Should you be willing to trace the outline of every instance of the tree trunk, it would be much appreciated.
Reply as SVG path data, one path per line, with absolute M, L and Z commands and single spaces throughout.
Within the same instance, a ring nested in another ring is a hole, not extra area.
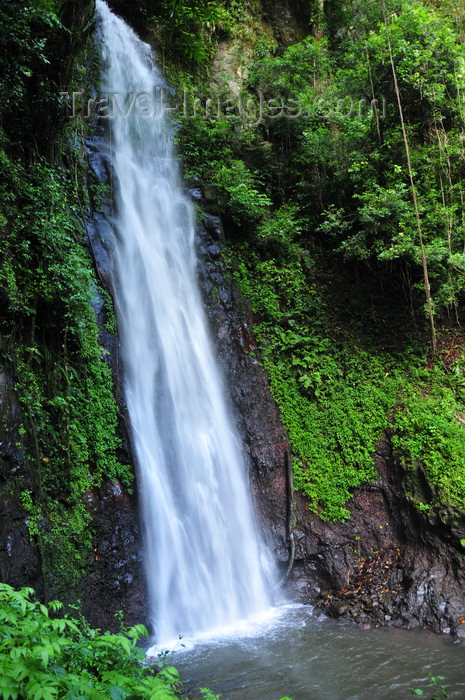
M 436 353 L 436 340 L 434 316 L 434 312 L 429 281 L 428 268 L 422 231 L 415 184 L 411 163 L 409 144 L 403 116 L 403 112 L 401 98 L 398 86 L 397 76 L 392 51 L 387 13 L 385 0 L 382 0 L 383 9 L 391 67 L 393 76 L 394 88 L 397 100 L 404 143 L 413 202 L 420 246 L 423 272 L 423 276 L 426 300 L 431 332 L 431 342 L 433 357 Z

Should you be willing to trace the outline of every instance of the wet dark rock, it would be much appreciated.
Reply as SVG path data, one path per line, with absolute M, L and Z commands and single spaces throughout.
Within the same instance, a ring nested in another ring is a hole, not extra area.
M 349 604 L 342 602 L 344 601 L 336 600 L 327 608 L 327 614 L 331 617 L 338 618 L 347 614 L 350 610 Z
M 146 621 L 146 594 L 142 555 L 142 541 L 137 498 L 131 494 L 118 482 L 105 481 L 99 489 L 94 489 L 85 495 L 86 506 L 93 519 L 94 535 L 92 565 L 83 583 L 83 612 L 92 625 L 108 629 L 119 628 L 113 614 L 118 610 L 123 610 L 125 623 L 129 625 Z M 99 340 L 106 352 L 105 359 L 112 370 L 115 390 L 115 397 L 120 408 L 118 430 L 123 443 L 119 456 L 122 463 L 133 463 L 128 434 L 128 420 L 121 384 L 121 368 L 117 338 L 106 328 L 107 314 L 102 296 L 96 291 L 94 306 L 99 332 Z M 112 295 L 111 277 L 114 233 L 110 217 L 102 211 L 92 211 L 87 222 L 87 234 L 97 274 L 104 288 Z M 111 176 L 111 165 L 106 161 L 105 148 L 98 136 L 88 143 L 88 154 L 90 165 L 97 180 L 106 184 Z
M 111 260 L 113 249 L 113 233 L 111 224 L 103 213 L 95 212 L 91 218 L 86 222 L 86 228 L 88 239 L 94 260 L 99 279 L 106 290 L 111 292 Z
M 221 257 L 221 249 L 218 245 L 214 244 L 208 247 L 208 253 L 211 258 L 215 260 Z
M 0 580 L 14 587 L 31 586 L 40 594 L 43 590 L 39 556 L 35 543 L 30 539 L 27 523 L 27 515 L 16 499 L 3 495 L 0 498 Z
M 86 594 L 83 601 L 83 612 L 92 625 L 107 629 L 119 629 L 113 614 L 118 610 L 124 610 L 124 618 L 127 624 L 146 621 L 146 594 L 141 545 L 141 535 L 136 500 L 126 492 L 117 480 L 114 484 L 108 481 L 103 483 L 99 490 L 93 492 L 88 501 L 89 509 L 93 517 L 95 536 L 93 543 L 93 564 L 85 582 Z
M 252 325 L 251 315 L 231 281 L 222 273 L 212 271 L 211 260 L 220 258 L 223 239 L 221 220 L 214 216 L 206 215 L 204 225 L 197 228 L 198 276 L 205 307 L 223 375 L 229 391 L 231 407 L 242 443 L 245 462 L 249 473 L 261 531 L 264 539 L 284 568 L 288 559 L 288 548 L 286 530 L 286 483 L 285 460 L 288 447 L 284 429 L 280 421 L 278 409 L 270 393 L 268 379 L 250 352 L 256 349 L 256 344 L 250 329 Z
M 197 201 L 198 202 L 202 201 L 203 197 L 203 194 L 201 188 L 197 187 L 198 188 L 192 188 L 188 190 L 188 194 L 193 201 Z
M 11 476 L 19 471 L 23 468 L 24 458 L 24 454 L 18 432 L 21 421 L 21 412 L 14 388 L 12 378 L 5 369 L 0 368 L 0 414 L 2 418 L 0 422 L 0 479 L 6 480 Z
M 88 156 L 88 161 L 91 168 L 100 183 L 109 184 L 111 180 L 111 166 L 108 158 L 104 156 L 101 152 L 89 151 Z
M 223 284 L 223 275 L 217 272 L 212 271 L 208 268 L 208 275 L 210 279 L 213 283 L 214 285 L 218 286 Z
M 402 490 L 403 472 L 392 452 L 389 437 L 387 433 L 376 450 L 375 460 L 380 478 L 373 484 L 356 489 L 348 507 L 352 516 L 346 523 L 326 524 L 308 513 L 304 499 L 297 493 L 297 551 L 291 586 L 299 598 L 302 594 L 302 580 L 316 578 L 324 590 L 329 591 L 323 596 L 314 595 L 309 585 L 307 599 L 323 609 L 341 609 L 337 602 L 350 601 L 350 616 L 360 623 L 364 617 L 358 613 L 358 605 L 362 604 L 364 613 L 375 625 L 387 624 L 412 628 L 424 626 L 441 633 L 447 630 L 456 635 L 462 634 L 465 605 L 465 557 L 458 550 L 452 529 L 438 517 L 434 522 L 418 513 Z
M 222 224 L 220 218 L 207 213 L 204 218 L 204 227 L 206 231 L 216 240 L 223 240 L 223 233 Z
M 233 302 L 231 297 L 225 287 L 221 286 L 218 289 L 219 298 L 222 303 L 225 310 L 229 312 L 233 310 Z M 243 346 L 245 345 L 245 341 L 244 341 L 242 336 L 240 336 L 240 345 Z
M 25 468 L 24 457 L 19 429 L 22 422 L 21 409 L 14 388 L 12 376 L 6 368 L 0 368 L 0 549 L 0 580 L 15 587 L 30 586 L 36 589 L 40 594 L 43 590 L 40 562 L 37 547 L 30 537 L 27 525 L 28 515 L 19 502 L 19 490 L 30 487 L 28 472 Z M 18 476 L 22 482 L 17 482 Z
M 113 171 L 111 162 L 110 149 L 105 136 L 105 127 L 101 124 L 96 130 L 95 134 L 86 139 L 86 150 L 87 158 L 90 169 L 94 176 L 97 182 L 104 184 L 110 184 L 112 180 L 112 175 Z

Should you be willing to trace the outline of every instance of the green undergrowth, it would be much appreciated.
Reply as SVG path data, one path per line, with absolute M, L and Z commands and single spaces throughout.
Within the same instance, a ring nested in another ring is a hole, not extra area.
M 405 490 L 420 511 L 447 508 L 465 511 L 464 437 L 463 305 L 465 301 L 463 126 L 460 104 L 465 86 L 463 64 L 463 26 L 448 3 L 389 0 L 384 16 L 381 4 L 348 2 L 339 13 L 330 2 L 312 6 L 313 34 L 287 47 L 271 41 L 244 45 L 242 59 L 248 64 L 241 80 L 230 76 L 229 113 L 218 114 L 214 103 L 182 118 L 176 136 L 186 178 L 203 186 L 207 210 L 222 216 L 227 240 L 226 264 L 254 311 L 258 359 L 267 371 L 293 451 L 295 484 L 308 498 L 310 509 L 328 521 L 348 518 L 347 504 L 355 487 L 377 478 L 372 455 L 386 430 L 405 469 Z M 411 188 L 388 47 L 388 37 L 397 74 L 417 194 L 425 258 L 440 349 L 445 326 L 459 335 L 458 348 L 450 356 L 439 351 L 434 361 L 428 353 L 422 254 L 411 198 Z M 222 93 L 215 74 L 212 94 Z
M 130 467 L 120 464 L 116 456 L 120 445 L 117 435 L 117 409 L 113 395 L 111 371 L 105 359 L 105 351 L 99 344 L 95 314 L 91 302 L 99 288 L 87 248 L 84 243 L 81 205 L 76 200 L 75 183 L 68 170 L 39 157 L 28 166 L 2 149 L 0 155 L 5 174 L 2 189 L 0 281 L 2 286 L 1 359 L 15 376 L 15 388 L 21 406 L 23 419 L 20 429 L 20 443 L 24 445 L 29 476 L 16 476 L 16 488 L 21 490 L 21 500 L 29 515 L 29 533 L 40 542 L 48 586 L 54 588 L 64 586 L 69 591 L 91 552 L 92 530 L 83 499 L 84 494 L 101 483 L 102 479 L 120 479 L 129 488 L 133 479 Z M 84 168 L 82 161 L 75 167 Z
M 269 376 L 272 393 L 278 403 L 294 456 L 295 485 L 308 499 L 310 509 L 326 520 L 339 520 L 349 516 L 346 504 L 356 486 L 377 479 L 372 455 L 385 430 L 392 434 L 393 445 L 405 468 L 414 478 L 408 479 L 409 495 L 420 510 L 450 506 L 465 512 L 465 409 L 464 358 L 460 357 L 445 369 L 440 358 L 433 367 L 426 366 L 425 350 L 417 343 L 396 350 L 380 347 L 378 339 L 355 332 L 347 324 L 336 326 L 333 311 L 324 303 L 328 290 L 312 282 L 305 270 L 296 260 L 288 266 L 270 261 L 258 261 L 246 248 L 229 245 L 229 262 L 236 267 L 235 278 L 259 320 L 254 329 L 258 342 L 261 361 Z M 418 468 L 423 472 L 429 485 L 427 492 L 419 490 L 416 478 Z
M 98 206 L 105 191 L 89 177 L 83 145 L 87 126 L 80 120 L 68 121 L 60 91 L 64 84 L 69 91 L 95 82 L 100 67 L 91 33 L 91 0 L 76 0 L 73 6 L 53 0 L 32 0 L 27 3 L 11 0 L 0 27 L 0 37 L 11 46 L 11 56 L 0 58 L 0 92 L 3 97 L 0 114 L 0 363 L 13 383 L 20 408 L 19 425 L 13 425 L 20 468 L 3 469 L 2 492 L 5 498 L 19 500 L 27 514 L 29 533 L 39 547 L 45 598 L 58 596 L 68 603 L 79 597 L 82 579 L 92 560 L 93 525 L 85 504 L 86 493 L 100 485 L 104 479 L 119 480 L 130 490 L 133 477 L 131 468 L 119 460 L 121 438 L 117 434 L 118 411 L 113 393 L 113 382 L 105 350 L 100 344 L 94 307 L 97 295 L 104 300 L 103 318 L 108 328 L 115 330 L 111 298 L 100 288 L 85 238 L 85 215 Z
M 160 659 L 153 667 L 145 664 L 145 653 L 137 643 L 148 634 L 143 624 L 127 628 L 122 624 L 118 635 L 91 628 L 84 618 L 57 617 L 63 606 L 59 601 L 52 601 L 46 606 L 35 601 L 31 588 L 24 588 L 18 591 L 0 582 L 0 697 L 4 700 L 18 700 L 23 697 L 32 700 L 79 700 L 84 698 L 118 700 L 141 698 L 149 700 L 166 700 L 184 696 L 178 670 Z M 204 688 L 196 697 L 212 700 L 218 697 Z
M 465 509 L 465 393 L 463 382 L 464 359 L 462 356 L 447 373 L 440 367 L 420 371 L 404 389 L 401 400 L 402 404 L 396 413 L 393 445 L 400 454 L 404 464 L 414 475 L 419 473 L 426 478 L 427 487 L 421 486 L 425 479 L 411 482 L 410 495 L 420 511 L 428 511 L 433 508 L 452 507 L 463 513 Z
M 136 26 L 141 32 L 151 34 L 158 56 L 158 60 L 168 72 L 170 79 L 185 73 L 198 79 L 206 76 L 220 40 L 234 40 L 243 45 L 267 42 L 260 19 L 262 9 L 259 0 L 190 0 L 183 2 L 176 0 L 161 0 L 157 3 L 147 0 L 141 0 L 136 4 L 130 5 L 123 0 L 113 0 L 112 6 L 116 12 L 127 19 L 132 26 Z

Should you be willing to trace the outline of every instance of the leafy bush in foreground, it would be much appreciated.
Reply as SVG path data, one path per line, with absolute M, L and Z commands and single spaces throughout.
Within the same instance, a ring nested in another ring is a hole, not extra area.
M 160 670 L 143 666 L 144 651 L 137 647 L 137 641 L 148 632 L 142 624 L 123 630 L 120 634 L 102 633 L 98 630 L 90 628 L 84 620 L 80 621 L 67 617 L 61 618 L 50 617 L 50 613 L 57 613 L 63 606 L 57 601 L 52 601 L 46 606 L 33 600 L 33 590 L 25 587 L 18 592 L 6 584 L 0 583 L 0 697 L 4 700 L 26 698 L 33 700 L 54 700 L 59 697 L 68 700 L 78 700 L 82 698 L 122 700 L 126 698 L 146 698 L 152 700 L 163 700 L 177 697 L 176 690 L 180 688 L 179 674 L 173 666 L 165 666 Z

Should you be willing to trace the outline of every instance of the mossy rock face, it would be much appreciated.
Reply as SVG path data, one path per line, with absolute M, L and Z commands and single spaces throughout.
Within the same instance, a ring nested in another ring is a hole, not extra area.
M 122 412 L 117 405 L 120 395 L 114 370 L 118 365 L 112 300 L 99 282 L 87 244 L 83 222 L 88 213 L 102 211 L 108 189 L 91 178 L 82 146 L 87 127 L 83 120 L 66 120 L 66 106 L 60 94 L 63 85 L 70 92 L 95 83 L 100 72 L 93 36 L 93 1 L 85 0 L 67 3 L 32 1 L 26 10 L 20 0 L 11 0 L 5 8 L 0 34 L 7 58 L 0 60 L 0 95 L 9 97 L 0 101 L 0 203 L 0 282 L 0 424 L 0 578 L 15 585 L 32 585 L 44 599 L 60 596 L 66 603 L 85 598 L 87 581 L 92 575 L 94 598 L 88 597 L 89 609 L 106 610 L 99 620 L 105 626 L 113 625 L 113 611 L 126 606 L 128 579 L 133 581 L 133 598 L 137 597 L 137 572 L 142 570 L 139 560 L 139 532 L 135 498 L 131 496 L 133 477 Z M 108 551 L 109 566 L 127 558 L 126 576 L 111 591 L 98 589 L 97 577 L 109 580 L 108 572 L 99 570 L 97 549 L 102 546 L 104 516 L 113 525 L 114 548 Z M 105 484 L 119 484 L 121 498 L 111 498 L 101 490 Z M 133 604 L 133 619 L 141 620 L 141 607 Z M 95 509 L 87 497 L 95 493 Z
M 262 0 L 261 4 L 266 18 L 272 27 L 276 38 L 280 46 L 288 46 L 302 40 L 311 33 L 312 25 L 312 16 L 316 8 L 312 6 L 312 1 L 304 0 Z
M 0 422 L 0 479 L 4 482 L 18 477 L 24 470 L 25 457 L 23 440 L 19 432 L 21 425 L 21 409 L 14 388 L 14 379 L 4 368 L 0 370 L 0 411 L 2 420 Z
M 20 502 L 20 492 L 27 487 L 31 488 L 30 479 L 26 465 L 24 440 L 20 433 L 22 418 L 21 408 L 14 389 L 14 381 L 10 373 L 3 369 L 0 373 L 0 580 L 10 582 L 14 587 L 27 586 L 33 587 L 43 596 L 43 582 L 39 554 L 34 542 L 30 538 L 28 526 L 28 514 Z

